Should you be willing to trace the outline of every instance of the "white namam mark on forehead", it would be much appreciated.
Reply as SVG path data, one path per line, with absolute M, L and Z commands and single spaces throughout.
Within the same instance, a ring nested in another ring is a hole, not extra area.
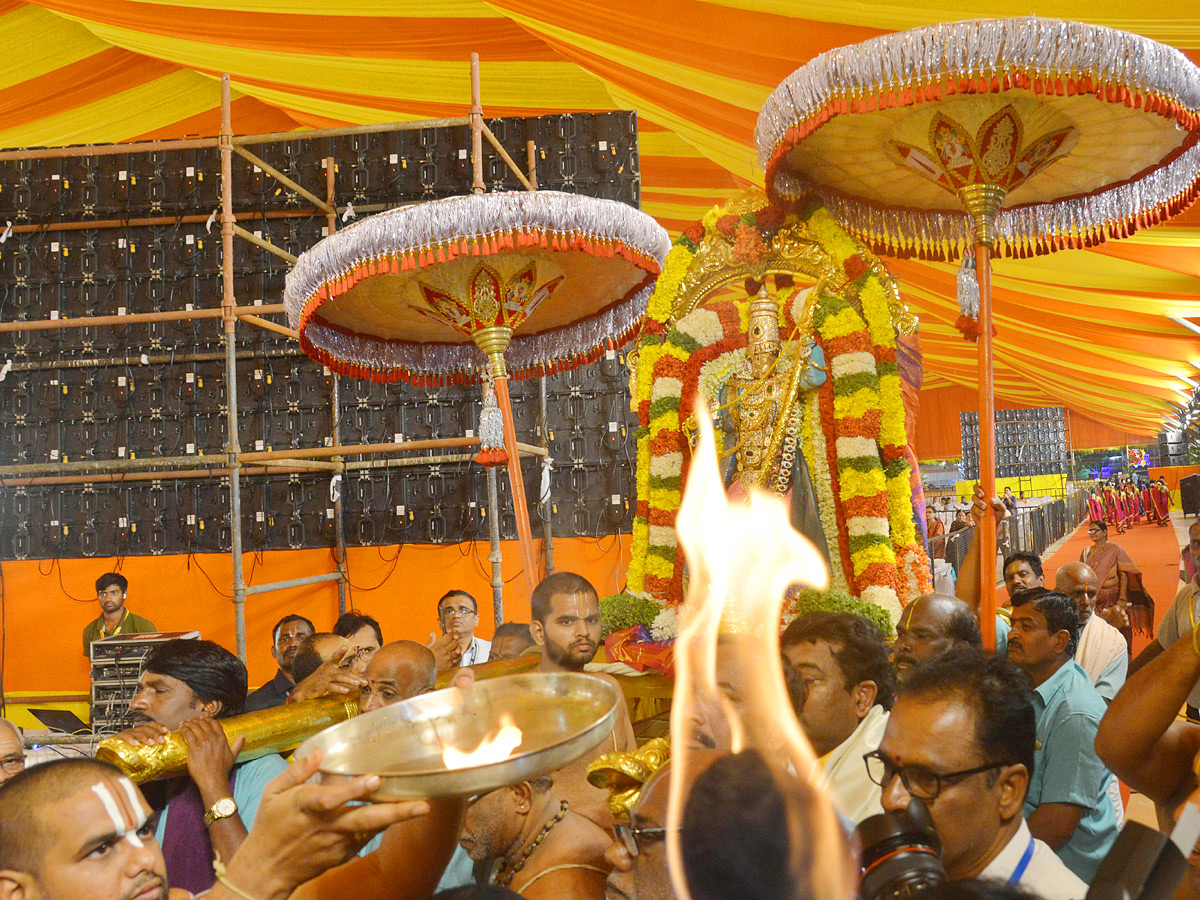
M 128 808 L 123 804 L 119 796 L 114 796 L 108 784 L 103 782 L 93 785 L 91 789 L 99 799 L 113 823 L 116 836 L 128 840 L 130 844 L 139 849 L 145 845 L 137 833 L 149 818 L 141 809 L 141 805 L 131 782 L 124 778 L 118 779 L 129 803 Z

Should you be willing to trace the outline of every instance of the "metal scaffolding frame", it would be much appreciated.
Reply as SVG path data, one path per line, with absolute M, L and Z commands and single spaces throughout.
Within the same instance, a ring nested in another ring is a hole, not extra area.
M 461 462 L 474 458 L 463 450 L 479 446 L 478 436 L 343 446 L 340 433 L 340 375 L 331 374 L 331 447 L 243 452 L 238 437 L 237 366 L 236 333 L 238 322 L 297 339 L 297 331 L 263 317 L 284 312 L 283 303 L 238 307 L 234 292 L 234 237 L 241 238 L 292 263 L 294 255 L 237 225 L 233 210 L 232 157 L 237 154 L 313 204 L 313 208 L 266 213 L 267 218 L 307 217 L 324 212 L 329 235 L 336 230 L 337 220 L 335 159 L 325 157 L 325 198 L 311 192 L 246 148 L 263 143 L 467 125 L 472 133 L 473 192 L 484 192 L 482 142 L 486 139 L 527 190 L 536 190 L 535 142 L 527 141 L 528 172 L 522 171 L 483 121 L 477 53 L 470 60 L 472 100 L 469 116 L 254 135 L 234 135 L 232 129 L 230 75 L 221 76 L 221 126 L 217 137 L 0 151 L 0 161 L 59 158 L 194 149 L 218 149 L 220 156 L 221 184 L 222 298 L 220 306 L 148 313 L 0 322 L 0 332 L 54 330 L 186 320 L 222 319 L 225 352 L 190 355 L 189 359 L 223 360 L 227 396 L 226 443 L 222 455 L 67 461 L 0 466 L 0 487 L 207 478 L 228 478 L 231 531 L 232 583 L 237 655 L 245 661 L 245 606 L 246 596 L 331 581 L 337 583 L 340 613 L 346 610 L 348 576 L 342 500 L 335 492 L 334 572 L 247 587 L 242 568 L 241 478 L 251 476 L 328 471 L 335 477 L 348 471 Z M 491 577 L 495 623 L 503 622 L 498 472 L 489 466 L 487 474 Z M 19 233 L 205 223 L 210 216 L 190 216 L 13 225 L 12 232 Z M 517 442 L 515 456 L 548 457 L 545 378 L 540 395 L 539 445 Z M 547 572 L 553 571 L 553 553 L 547 501 L 542 500 L 544 559 Z M 72 368 L 121 364 L 120 360 L 85 360 Z M 18 363 L 14 372 L 54 367 L 43 363 Z M 151 358 L 150 364 L 184 361 L 182 356 Z M 356 208 L 356 212 L 373 212 L 392 207 L 384 204 Z M 347 457 L 380 456 L 391 458 L 347 461 Z M 436 451 L 414 456 L 389 457 L 416 451 Z M 298 349 L 270 355 L 303 355 Z

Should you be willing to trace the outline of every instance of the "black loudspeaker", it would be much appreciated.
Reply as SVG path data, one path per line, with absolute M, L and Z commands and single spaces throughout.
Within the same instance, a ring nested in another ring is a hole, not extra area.
M 1180 489 L 1182 510 L 1185 515 L 1195 515 L 1200 516 L 1200 473 L 1184 477 L 1180 481 Z
M 1158 436 L 1160 466 L 1178 466 L 1187 465 L 1189 461 L 1189 454 L 1187 436 L 1185 432 L 1179 431 L 1161 432 Z

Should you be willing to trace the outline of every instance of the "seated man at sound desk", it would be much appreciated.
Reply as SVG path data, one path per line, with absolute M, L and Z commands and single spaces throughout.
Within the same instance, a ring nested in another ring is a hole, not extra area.
M 179 731 L 188 747 L 188 775 L 168 782 L 166 804 L 158 821 L 155 836 L 162 847 L 168 877 L 172 883 L 195 893 L 212 887 L 214 854 L 230 860 L 248 834 L 266 784 L 287 767 L 277 753 L 234 765 L 245 738 L 229 742 L 218 720 L 242 714 L 247 694 L 246 666 L 233 654 L 212 642 L 197 640 L 175 640 L 159 645 L 147 656 L 130 712 L 140 723 L 117 736 L 136 746 L 162 743 L 170 732 Z
M 127 597 L 128 583 L 125 577 L 116 573 L 108 573 L 99 577 L 95 583 L 97 598 L 101 607 L 101 615 L 86 626 L 83 632 L 83 654 L 88 657 L 92 642 L 109 637 L 142 633 L 153 633 L 157 630 L 153 622 L 128 610 L 125 605 Z

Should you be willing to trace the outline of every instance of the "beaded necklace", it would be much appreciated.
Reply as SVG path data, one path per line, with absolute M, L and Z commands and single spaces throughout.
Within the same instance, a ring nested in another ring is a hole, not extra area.
M 522 870 L 527 860 L 553 829 L 564 817 L 568 809 L 568 802 L 564 800 L 558 813 L 545 824 L 537 836 L 525 849 L 511 869 L 507 869 L 506 860 L 501 859 L 498 865 L 495 880 L 495 884 L 502 887 L 507 887 L 518 872 Z

